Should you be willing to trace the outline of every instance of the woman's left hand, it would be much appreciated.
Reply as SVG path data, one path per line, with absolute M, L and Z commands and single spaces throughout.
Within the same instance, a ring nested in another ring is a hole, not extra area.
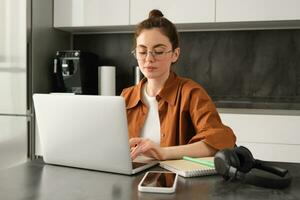
M 165 158 L 164 153 L 164 149 L 157 144 L 152 141 L 152 140 L 144 138 L 140 138 L 138 137 L 136 138 L 131 138 L 129 141 L 131 152 L 131 158 L 134 159 L 138 156 L 140 155 L 144 155 L 150 157 L 152 157 L 158 160 L 164 160 Z

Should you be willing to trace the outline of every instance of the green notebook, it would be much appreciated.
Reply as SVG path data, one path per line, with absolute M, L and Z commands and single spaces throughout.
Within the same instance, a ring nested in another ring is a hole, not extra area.
M 160 164 L 161 167 L 176 173 L 178 173 L 178 175 L 185 177 L 190 177 L 201 176 L 212 175 L 217 173 L 214 167 L 209 166 L 190 161 L 188 160 L 181 159 L 179 160 L 171 160 L 161 161 Z M 213 161 L 214 157 L 205 157 L 201 158 L 194 158 L 201 161 L 206 161 L 212 163 L 213 163 Z

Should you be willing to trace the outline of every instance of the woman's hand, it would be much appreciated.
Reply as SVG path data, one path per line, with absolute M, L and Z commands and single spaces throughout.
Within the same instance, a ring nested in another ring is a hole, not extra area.
M 158 160 L 165 160 L 164 149 L 157 144 L 152 141 L 152 140 L 144 138 L 140 138 L 136 137 L 138 138 L 131 138 L 129 141 L 131 152 L 131 158 L 134 159 L 138 156 L 140 155 L 144 155 L 150 157 L 152 157 Z

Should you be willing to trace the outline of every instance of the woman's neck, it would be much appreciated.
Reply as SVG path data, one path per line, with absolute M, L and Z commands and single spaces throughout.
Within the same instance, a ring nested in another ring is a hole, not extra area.
M 151 79 L 147 79 L 146 90 L 147 94 L 152 97 L 153 97 L 159 94 L 159 93 L 163 87 L 165 83 L 168 78 L 170 73 L 166 73 L 165 75 L 159 78 Z

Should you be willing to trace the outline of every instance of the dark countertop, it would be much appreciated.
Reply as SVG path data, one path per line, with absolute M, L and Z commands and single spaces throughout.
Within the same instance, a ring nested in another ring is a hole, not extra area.
M 256 199 L 289 200 L 300 199 L 300 164 L 290 163 L 276 163 L 276 165 L 286 168 L 290 171 L 293 177 L 292 183 L 290 187 L 283 190 L 262 188 L 246 184 L 242 184 L 240 181 L 232 182 L 224 182 L 222 178 L 218 175 L 201 177 L 187 178 L 179 177 L 176 192 L 173 194 L 162 194 L 144 193 L 138 192 L 137 187 L 145 172 L 142 172 L 136 175 L 131 176 L 95 171 L 56 166 L 44 164 L 41 160 L 34 160 L 18 166 L 4 170 L 0 170 L 0 200 L 13 200 L 17 199 L 28 200 L 87 200 L 95 199 L 114 200 L 120 199 L 124 200 L 129 199 L 176 199 L 193 200 L 191 199 L 229 200 Z M 149 170 L 163 170 L 159 167 L 154 167 Z

